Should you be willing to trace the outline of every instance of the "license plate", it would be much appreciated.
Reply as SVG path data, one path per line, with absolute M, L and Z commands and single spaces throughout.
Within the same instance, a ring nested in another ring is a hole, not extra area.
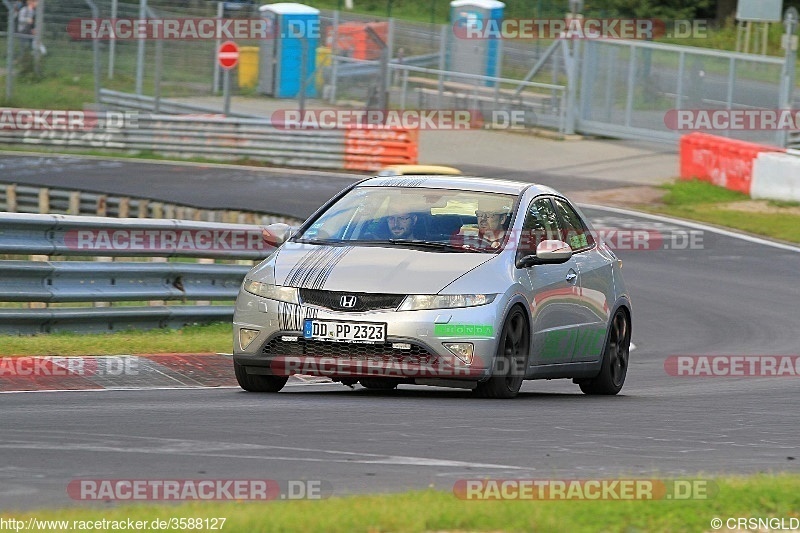
M 384 343 L 386 336 L 386 323 L 349 322 L 305 319 L 303 333 L 304 339 L 356 343 Z

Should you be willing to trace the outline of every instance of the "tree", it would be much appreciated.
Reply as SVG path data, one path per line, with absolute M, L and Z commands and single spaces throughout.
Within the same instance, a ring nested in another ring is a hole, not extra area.
M 700 18 L 709 12 L 714 0 L 599 0 L 591 3 L 592 6 L 615 14 L 620 17 L 643 18 L 657 18 L 667 20 Z

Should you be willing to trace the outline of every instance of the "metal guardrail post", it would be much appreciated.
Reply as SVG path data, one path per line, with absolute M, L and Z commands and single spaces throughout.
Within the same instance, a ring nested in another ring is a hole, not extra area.
M 329 101 L 331 104 L 335 104 L 336 100 L 338 79 L 337 81 L 338 67 L 338 44 L 339 10 L 333 12 L 332 32 L 331 55 L 331 85 L 329 97 Z
M 137 42 L 137 58 L 136 71 L 135 90 L 136 94 L 141 95 L 143 90 L 144 67 L 145 57 L 145 40 L 140 38 Z M 144 21 L 147 17 L 147 0 L 139 0 L 139 19 Z
M 92 41 L 93 64 L 94 86 L 95 103 L 99 103 L 101 99 L 100 94 L 100 80 L 101 72 L 98 35 L 94 33 Z M 96 20 L 99 19 L 99 11 L 93 0 L 83 0 L 89 7 L 92 13 L 92 17 Z
M 13 5 L 9 0 L 2 0 L 8 12 L 7 29 L 6 74 L 5 100 L 9 102 L 13 95 L 14 65 L 14 37 L 16 16 Z
M 153 113 L 160 113 L 161 109 L 161 87 L 163 68 L 163 40 L 159 38 L 156 42 L 155 75 L 154 80 L 154 100 Z
M 45 0 L 42 0 L 37 4 L 35 22 L 35 27 L 36 31 L 33 40 L 34 73 L 38 76 L 42 75 L 41 66 L 42 35 L 44 26 Z
M 800 17 L 797 8 L 791 7 L 786 10 L 784 17 L 785 39 L 785 51 L 784 64 L 782 68 L 780 94 L 780 108 L 791 110 L 793 105 L 793 96 L 796 74 L 796 69 L 797 51 L 794 47 L 794 38 L 798 28 L 798 24 Z M 785 130 L 778 130 L 776 141 L 779 146 L 785 147 L 788 143 L 788 132 Z
M 440 29 L 440 42 L 439 59 L 438 70 L 440 71 L 438 75 L 438 85 L 437 108 L 441 108 L 441 103 L 444 87 L 444 82 L 443 73 L 446 68 L 446 53 L 449 36 L 449 29 L 447 25 L 443 25 Z
M 115 60 L 116 52 L 116 39 L 109 39 L 109 52 L 108 75 L 108 79 L 113 79 L 114 75 Z M 118 0 L 111 0 L 111 19 L 114 20 L 118 17 Z
M 220 73 L 221 68 L 218 63 L 216 57 L 213 58 L 213 71 L 212 92 L 217 95 L 219 91 Z M 216 17 L 219 22 L 224 18 L 224 2 L 218 0 L 217 5 L 217 12 Z M 216 38 L 214 50 L 219 50 L 222 43 L 221 37 Z

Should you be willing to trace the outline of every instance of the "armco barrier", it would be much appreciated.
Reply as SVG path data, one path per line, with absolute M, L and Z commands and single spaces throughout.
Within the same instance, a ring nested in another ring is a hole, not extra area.
M 387 128 L 378 126 L 367 128 L 351 128 L 346 131 L 345 142 L 345 169 L 373 171 L 389 165 L 402 164 L 416 164 L 418 160 L 418 130 Z
M 800 156 L 780 153 L 760 153 L 754 163 L 753 178 L 751 190 L 751 197 L 759 199 L 772 199 L 779 200 L 800 201 Z
M 0 309 L 0 333 L 28 334 L 61 331 L 107 331 L 132 328 L 178 327 L 188 323 L 205 323 L 231 320 L 234 308 L 229 305 L 204 305 L 205 302 L 227 303 L 236 297 L 241 283 L 250 265 L 207 262 L 211 258 L 226 260 L 261 260 L 275 248 L 264 243 L 260 226 L 171 220 L 123 219 L 81 216 L 0 213 L 0 253 L 15 256 L 73 256 L 182 258 L 187 257 L 207 258 L 205 263 L 163 260 L 159 262 L 129 261 L 104 261 L 0 260 L 0 302 L 22 302 L 39 307 L 52 303 L 104 302 L 106 307 L 81 307 L 17 308 L 5 306 Z M 109 302 L 145 302 L 149 300 L 151 305 L 108 307 Z M 180 305 L 162 305 L 166 300 Z M 200 305 L 184 305 L 194 300 Z
M 753 163 L 759 153 L 768 152 L 785 152 L 785 149 L 730 139 L 702 133 L 692 133 L 682 137 L 680 143 L 680 179 L 698 179 L 750 195 L 753 170 Z
M 374 170 L 383 165 L 415 163 L 417 137 L 413 131 L 374 126 L 367 130 L 299 129 L 282 127 L 264 119 L 225 117 L 139 114 L 122 126 L 81 130 L 0 128 L 0 144 L 75 148 L 80 149 L 104 149 L 137 153 L 146 151 L 168 156 L 205 158 L 227 160 L 247 158 L 267 162 L 275 165 L 314 168 Z M 393 141 L 380 137 L 384 132 L 398 139 Z M 369 142 L 364 145 L 349 142 L 353 138 Z M 359 131 L 368 135 L 364 139 L 353 133 Z

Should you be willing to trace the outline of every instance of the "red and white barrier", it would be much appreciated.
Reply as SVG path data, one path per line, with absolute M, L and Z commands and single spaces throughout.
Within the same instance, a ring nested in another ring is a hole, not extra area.
M 682 180 L 698 179 L 750 195 L 753 178 L 753 164 L 758 155 L 767 152 L 785 152 L 785 149 L 752 143 L 697 132 L 682 136 L 680 143 L 680 175 Z
M 800 201 L 800 156 L 781 153 L 760 153 L 754 163 L 753 178 L 750 192 L 751 198 L 796 201 Z

